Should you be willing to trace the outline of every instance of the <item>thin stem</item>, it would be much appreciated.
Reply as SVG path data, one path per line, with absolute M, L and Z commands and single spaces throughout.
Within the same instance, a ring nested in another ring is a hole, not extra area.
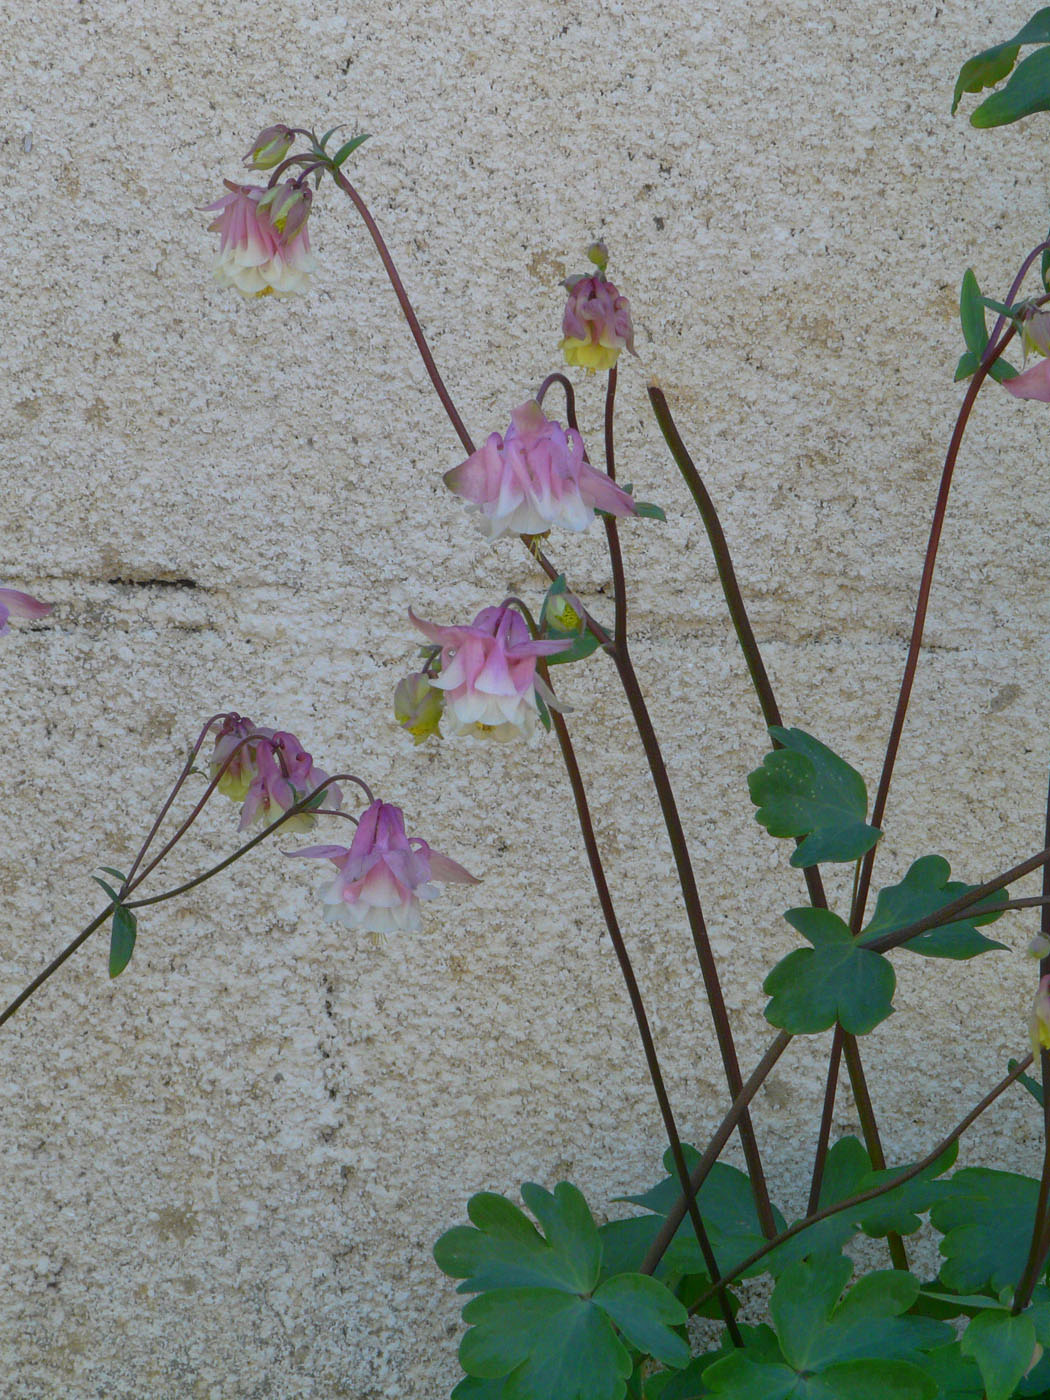
M 600 904 L 633 1010 L 651 1080 L 683 1191 L 688 1189 L 689 1173 L 675 1119 L 664 1080 L 644 1003 L 617 917 L 605 874 L 582 777 L 566 722 L 562 715 L 554 710 L 552 719 L 569 779 L 586 853 Z M 690 1218 L 712 1280 L 717 1282 L 718 1272 L 717 1262 L 694 1196 L 689 1203 Z M 718 1293 L 722 1313 L 735 1345 L 743 1345 L 734 1317 L 730 1301 L 723 1290 Z M 547 668 L 543 665 L 544 679 L 549 680 Z
M 956 462 L 974 404 L 994 362 L 999 358 L 1015 333 L 1012 325 L 997 343 L 995 336 L 990 339 L 979 366 L 970 382 L 956 421 L 943 466 L 923 566 L 905 665 L 871 818 L 871 825 L 880 828 L 885 812 L 893 773 L 918 664 L 940 541 Z M 863 859 L 850 921 L 852 930 L 856 934 L 862 926 L 877 846 L 872 848 Z M 1035 254 L 1031 254 L 1018 277 L 1023 276 Z M 995 327 L 997 336 L 1004 319 L 1001 315 Z M 1013 294 L 1019 284 L 1018 279 L 1007 304 L 1012 304 Z
M 860 1063 L 859 1050 L 855 1036 L 844 1033 L 842 1049 L 850 1076 L 856 1106 L 866 1147 L 874 1170 L 885 1170 L 886 1161 L 878 1131 L 870 1096 Z M 908 1271 L 908 1262 L 902 1238 L 898 1233 L 890 1231 L 887 1236 L 887 1244 L 894 1268 Z
M 774 1249 L 812 1225 L 832 1216 L 879 1197 L 907 1183 L 936 1161 L 1010 1085 L 1024 1073 L 1032 1063 L 1033 1055 L 1028 1053 L 931 1152 L 907 1169 L 890 1180 L 806 1216 L 767 1242 L 722 1277 L 721 1285 L 731 1283 Z M 696 1312 L 711 1295 L 713 1289 L 707 1289 L 692 1305 L 691 1311 Z
M 187 761 L 160 810 L 147 836 L 134 859 L 125 882 L 125 889 L 131 885 L 139 866 L 177 795 L 193 768 L 202 746 L 213 725 L 227 717 L 228 712 L 223 712 L 211 717 L 204 725 Z
M 681 1195 L 667 1215 L 664 1224 L 655 1238 L 640 1267 L 640 1272 L 650 1274 L 654 1272 L 687 1212 L 690 1201 L 696 1196 L 732 1134 L 746 1112 L 748 1106 L 793 1038 L 790 1033 L 782 1031 L 777 1035 L 754 1071 L 745 1083 L 708 1144 L 700 1160 L 690 1175 L 688 1191 Z
M 710 1011 L 730 1093 L 735 1098 L 741 1093 L 742 1081 L 732 1030 L 722 991 L 717 967 L 707 930 L 687 842 L 663 756 L 624 637 L 610 653 L 615 664 L 644 749 L 669 838 L 689 924 L 709 1004 Z M 750 1116 L 745 1110 L 739 1120 L 739 1131 L 760 1223 L 765 1234 L 775 1233 L 775 1224 L 760 1154 Z
M 92 922 L 88 924 L 44 970 L 25 987 L 11 1003 L 0 1014 L 0 1027 L 4 1024 L 53 974 L 107 919 L 113 912 L 115 905 L 111 902 Z
M 836 1096 L 844 1033 L 841 1026 L 836 1022 L 829 1058 L 825 1092 L 807 1209 L 809 1214 L 818 1209 L 827 1155 L 829 1150 L 834 1107 Z
M 565 392 L 566 402 L 566 419 L 569 426 L 575 431 L 579 432 L 575 406 L 575 392 L 572 383 L 563 373 L 555 372 L 545 378 L 536 394 L 536 402 L 542 406 L 545 397 L 551 386 L 555 383 L 560 384 Z
M 389 250 L 375 220 L 363 199 L 339 169 L 331 169 L 332 177 L 354 205 L 362 219 L 374 243 L 436 393 L 461 443 L 468 454 L 473 454 L 475 446 L 454 404 L 441 376 Z
M 614 635 L 618 646 L 626 648 L 627 624 L 627 603 L 626 580 L 617 519 L 608 513 L 603 520 L 605 529 L 614 589 Z M 604 419 L 605 457 L 607 474 L 615 481 L 614 412 L 617 378 L 617 371 L 614 365 L 608 373 Z
M 672 456 L 695 502 L 707 535 L 728 609 L 767 727 L 776 728 L 782 724 L 780 711 L 741 592 L 728 543 L 716 507 L 681 437 L 662 390 L 657 384 L 650 384 L 648 393 L 653 411 Z M 869 1152 L 878 1158 L 882 1150 L 859 1049 L 854 1040 L 852 1053 L 847 1057 L 847 1066 L 855 1099 L 868 1105 L 866 1137 Z M 813 907 L 827 908 L 827 900 L 819 869 L 811 865 L 802 871 Z M 818 1192 L 827 1148 L 827 1141 L 822 1135 L 818 1140 L 813 1179 Z M 838 1067 L 834 1077 L 829 1077 L 821 1121 L 829 1122 L 833 1111 Z M 774 749 L 783 746 L 773 738 Z
M 1039 1057 L 1043 1096 L 1043 1117 L 1044 1145 L 1042 1170 L 1029 1250 L 1024 1270 L 1018 1283 L 1012 1310 L 1015 1315 L 1021 1312 L 1028 1304 L 1037 1281 L 1045 1265 L 1050 1245 L 1050 1217 L 1047 1212 L 1050 1198 L 1050 1055 L 1045 1048 L 1041 1048 Z M 1050 904 L 1043 904 L 1039 929 L 1044 936 L 1050 935 Z M 1044 843 L 1050 847 L 1050 789 L 1048 789 L 1044 830 Z M 1050 897 L 1050 865 L 1044 865 L 1042 877 L 1043 897 Z M 1040 979 L 1050 971 L 1050 956 L 1041 960 L 1039 969 Z

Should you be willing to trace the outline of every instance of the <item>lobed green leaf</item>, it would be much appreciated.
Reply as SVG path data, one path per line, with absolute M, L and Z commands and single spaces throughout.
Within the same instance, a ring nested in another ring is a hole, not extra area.
M 872 918 L 860 935 L 860 943 L 864 944 L 925 918 L 976 888 L 963 882 L 950 880 L 951 869 L 948 861 L 938 855 L 930 855 L 914 861 L 901 883 L 880 890 Z M 988 909 L 989 905 L 1005 903 L 1008 897 L 1005 889 L 983 902 L 984 913 L 963 915 L 956 921 L 920 934 L 899 946 L 911 952 L 930 957 L 964 960 L 993 949 L 1002 949 L 1006 946 L 979 933 L 977 929 L 1001 917 L 1003 909 Z
M 842 919 L 827 909 L 804 908 L 786 911 L 785 918 L 815 946 L 811 949 L 796 950 L 780 961 L 765 978 L 763 989 L 771 998 L 765 1009 L 766 1018 L 774 1025 L 793 1034 L 811 1034 L 828 1029 L 837 1021 L 849 1034 L 864 1035 L 891 1014 L 896 977 L 892 966 L 884 956 L 859 946 Z

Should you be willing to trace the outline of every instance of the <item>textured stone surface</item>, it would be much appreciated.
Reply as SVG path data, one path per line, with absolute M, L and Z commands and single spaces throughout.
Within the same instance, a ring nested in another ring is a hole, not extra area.
M 536 602 L 540 575 L 514 542 L 484 546 L 439 478 L 459 457 L 365 233 L 331 189 L 317 203 L 314 241 L 324 268 L 308 301 L 245 303 L 209 282 L 205 204 L 260 126 L 278 119 L 374 131 L 351 171 L 381 221 L 464 417 L 477 437 L 500 428 L 556 362 L 561 279 L 601 235 L 635 311 L 640 359 L 621 374 L 620 472 L 670 517 L 625 529 L 636 657 L 676 781 L 745 1066 L 768 1042 L 759 980 L 793 940 L 780 915 L 803 888 L 751 816 L 744 779 L 764 744 L 698 522 L 645 409 L 645 373 L 658 374 L 719 505 L 787 721 L 815 731 L 875 780 L 885 740 L 941 458 L 958 402 L 956 293 L 967 264 L 996 296 L 1045 225 L 1044 126 L 981 134 L 947 114 L 957 64 L 1028 17 L 982 1 L 934 6 L 642 2 L 566 5 L 221 3 L 13 2 L 0 17 L 7 259 L 0 366 L 0 580 L 55 601 L 51 618 L 3 638 L 0 701 L 8 758 L 0 816 L 1 988 L 12 996 L 98 907 L 91 870 L 127 861 L 204 717 L 230 705 L 299 732 L 323 765 L 359 771 L 431 841 L 484 878 L 435 902 L 422 935 L 376 951 L 319 921 L 318 874 L 264 851 L 183 900 L 146 914 L 132 968 L 110 985 L 101 939 L 74 958 L 2 1034 L 0 1392 L 6 1398 L 441 1397 L 456 1380 L 457 1300 L 429 1251 L 475 1190 L 572 1177 L 598 1206 L 655 1178 L 661 1133 L 553 746 L 413 748 L 389 718 L 389 693 L 417 646 L 405 609 L 450 622 L 513 590 Z M 1046 412 L 989 390 L 963 452 L 877 879 L 886 884 L 931 849 L 977 880 L 1041 845 L 1046 763 Z M 717 1122 L 725 1098 L 664 835 L 611 673 L 597 659 L 563 679 L 614 887 L 648 995 L 684 1135 L 696 1139 Z M 962 968 L 899 958 L 898 1016 L 869 1039 L 870 1079 L 894 1158 L 924 1150 L 1023 1046 L 1032 972 L 1020 955 L 1034 922 L 1024 915 L 1005 934 L 1015 952 Z M 802 1202 L 825 1039 L 791 1048 L 755 1111 L 779 1201 Z M 973 1159 L 1034 1170 L 1038 1123 L 1018 1094 L 973 1132 Z M 606 615 L 607 566 L 597 537 L 550 546 L 594 608 Z M 221 809 L 170 864 L 173 883 L 231 848 L 234 822 Z M 597 437 L 601 386 L 579 381 L 581 426 Z M 844 1094 L 835 1129 L 856 1127 Z

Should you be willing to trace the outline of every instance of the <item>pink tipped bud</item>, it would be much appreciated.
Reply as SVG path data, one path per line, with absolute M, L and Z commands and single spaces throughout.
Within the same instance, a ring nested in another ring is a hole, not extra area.
M 312 193 L 308 187 L 299 185 L 291 180 L 272 187 L 265 192 L 258 202 L 259 208 L 267 210 L 270 222 L 284 244 L 290 243 L 303 232 L 312 207 Z
M 396 687 L 394 695 L 394 712 L 396 720 L 413 738 L 416 745 L 423 743 L 429 736 L 439 736 L 439 726 L 444 707 L 443 692 L 432 685 L 430 680 L 424 673 L 416 672 L 404 677 Z
M 281 163 L 286 157 L 295 139 L 294 134 L 288 127 L 282 124 L 276 124 L 261 131 L 250 149 L 244 158 L 244 163 L 249 169 L 262 170 L 271 169 Z

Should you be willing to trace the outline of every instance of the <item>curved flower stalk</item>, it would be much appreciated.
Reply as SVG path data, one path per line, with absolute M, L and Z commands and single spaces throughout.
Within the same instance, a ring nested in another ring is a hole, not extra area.
M 220 253 L 213 272 L 222 285 L 233 287 L 247 297 L 304 293 L 317 263 L 311 253 L 307 223 L 312 195 L 308 188 L 293 181 L 264 188 L 226 181 L 227 194 L 204 208 L 208 211 L 220 211 L 208 230 L 220 234 Z
M 581 434 L 547 418 L 534 398 L 512 411 L 512 421 L 505 436 L 493 432 L 481 448 L 444 476 L 445 484 L 479 510 L 481 526 L 491 541 L 505 534 L 539 534 L 558 524 L 578 533 L 589 528 L 597 509 L 622 518 L 638 513 L 634 499 L 607 475 L 587 463 Z
M 28 594 L 9 588 L 0 588 L 0 635 L 10 630 L 8 619 L 11 615 L 35 620 L 44 617 L 52 611 L 53 605 L 45 603 Z
M 334 863 L 339 874 L 320 891 L 326 919 L 369 934 L 376 945 L 389 933 L 400 932 L 417 933 L 421 927 L 421 901 L 433 899 L 440 893 L 433 881 L 474 884 L 479 881 L 457 862 L 433 849 L 421 838 L 407 838 L 402 808 L 375 800 L 361 817 L 350 848 L 324 844 L 288 854 L 294 858 L 324 858 Z
M 442 626 L 425 621 L 408 611 L 413 624 L 441 649 L 441 672 L 429 680 L 432 687 L 445 691 L 445 709 L 453 733 L 505 741 L 529 735 L 535 727 L 540 701 L 554 709 L 560 708 L 555 696 L 537 672 L 537 659 L 565 651 L 572 645 L 572 640 L 532 640 L 525 618 L 507 603 L 483 609 L 469 626 Z

